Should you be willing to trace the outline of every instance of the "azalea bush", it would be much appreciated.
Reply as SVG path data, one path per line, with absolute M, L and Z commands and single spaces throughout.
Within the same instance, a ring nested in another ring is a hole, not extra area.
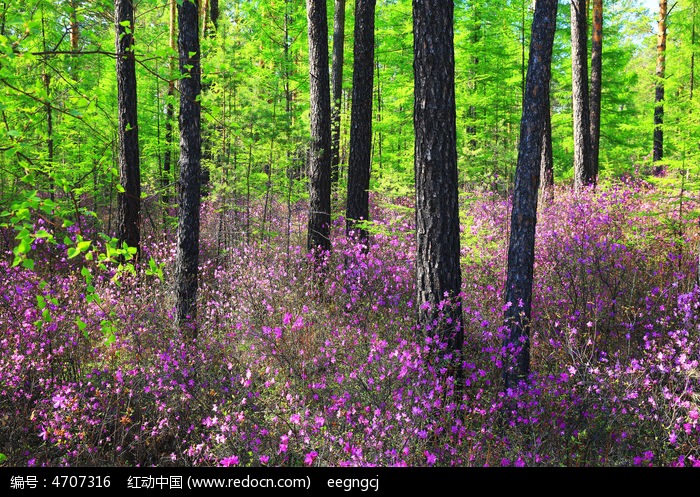
M 502 391 L 503 307 L 503 301 L 510 209 L 508 196 L 485 192 L 463 192 L 462 249 L 464 337 L 461 374 L 455 376 L 441 352 L 447 346 L 433 331 L 417 328 L 414 289 L 415 234 L 411 201 L 374 195 L 366 243 L 345 236 L 344 219 L 334 220 L 332 249 L 319 265 L 303 250 L 305 206 L 276 205 L 250 209 L 248 221 L 211 203 L 203 205 L 197 340 L 190 341 L 175 327 L 172 280 L 175 251 L 173 234 L 152 233 L 143 240 L 141 261 L 122 265 L 117 258 L 100 258 L 109 244 L 96 241 L 80 253 L 65 253 L 70 246 L 35 238 L 23 253 L 33 264 L 17 264 L 11 228 L 5 228 L 0 307 L 0 450 L 8 464 L 19 466 L 502 466 L 686 466 L 700 464 L 700 395 L 699 374 L 700 290 L 696 287 L 698 226 L 648 184 L 612 183 L 576 194 L 564 188 L 539 209 L 531 330 L 532 372 L 528 382 L 515 390 Z M 698 212 L 696 205 L 687 202 L 684 213 Z

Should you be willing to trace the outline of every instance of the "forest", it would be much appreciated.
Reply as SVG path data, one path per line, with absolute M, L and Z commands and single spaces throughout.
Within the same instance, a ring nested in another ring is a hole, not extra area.
M 0 451 L 0 467 L 673 467 L 700 466 L 700 104 L 695 85 L 699 0 L 93 0 L 0 0 Z

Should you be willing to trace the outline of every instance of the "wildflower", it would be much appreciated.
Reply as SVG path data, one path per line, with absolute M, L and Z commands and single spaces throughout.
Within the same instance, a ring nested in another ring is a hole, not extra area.
M 305 455 L 305 457 L 304 464 L 311 466 L 318 455 L 319 454 L 315 451 L 311 451 Z
M 56 409 L 61 409 L 67 406 L 67 399 L 64 395 L 60 394 L 57 394 L 52 397 L 53 407 Z
M 226 467 L 232 466 L 236 466 L 239 464 L 239 460 L 238 456 L 232 455 L 234 456 L 227 457 L 223 459 L 220 461 L 220 465 Z

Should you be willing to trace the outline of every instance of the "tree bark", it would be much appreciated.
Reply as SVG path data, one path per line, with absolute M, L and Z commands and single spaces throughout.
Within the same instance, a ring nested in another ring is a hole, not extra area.
M 161 186 L 161 197 L 164 211 L 163 220 L 167 220 L 167 212 L 170 202 L 170 192 L 172 179 L 173 132 L 174 108 L 172 101 L 174 97 L 176 84 L 175 80 L 170 78 L 168 82 L 165 124 L 165 133 L 166 149 L 164 154 L 163 169 L 163 176 Z M 169 0 L 169 8 L 170 12 L 169 21 L 169 45 L 173 54 L 177 52 L 176 23 L 177 12 L 176 5 L 176 0 Z M 169 63 L 169 67 L 171 74 L 175 71 L 174 60 L 171 56 Z
M 80 32 L 78 19 L 77 14 L 77 0 L 70 0 L 70 41 L 71 51 L 75 52 L 79 52 L 79 44 Z
M 326 0 L 307 0 L 308 35 L 310 76 L 310 124 L 309 177 L 309 211 L 307 248 L 310 252 L 320 250 L 322 253 L 331 249 L 330 236 L 331 185 L 330 180 L 331 152 L 331 117 L 328 48 L 328 28 Z
M 530 370 L 530 352 L 529 331 L 531 311 L 538 190 L 540 179 L 540 168 L 542 155 L 543 131 L 546 125 L 549 102 L 552 48 L 556 24 L 558 0 L 537 0 L 533 19 L 525 95 L 522 114 L 511 219 L 505 302 L 504 321 L 506 332 L 503 342 L 505 352 L 503 374 L 505 389 L 515 388 L 521 381 L 527 381 Z
M 426 331 L 435 330 L 447 341 L 449 352 L 460 352 L 463 340 L 461 294 L 460 246 L 454 74 L 454 46 L 453 31 L 454 5 L 452 1 L 438 0 L 413 0 L 414 51 L 414 109 L 417 255 L 416 262 L 418 322 Z M 441 310 L 440 303 L 446 300 L 450 303 Z
M 599 168 L 600 134 L 601 110 L 602 68 L 603 28 L 603 0 L 593 0 L 591 60 L 590 91 L 590 129 L 591 151 L 590 155 L 591 167 L 591 173 L 594 180 L 598 177 Z
M 552 203 L 554 196 L 554 169 L 552 143 L 551 118 L 551 105 L 548 100 L 545 116 L 543 135 L 543 139 L 540 169 L 540 177 L 541 191 L 539 196 L 541 205 L 548 205 Z
M 178 7 L 178 20 L 179 30 L 178 43 L 180 78 L 180 110 L 179 123 L 180 131 L 179 190 L 176 269 L 176 293 L 177 325 L 187 338 L 197 338 L 197 305 L 200 220 L 201 138 L 200 120 L 201 112 L 199 97 L 201 90 L 200 50 L 198 9 L 193 0 L 184 0 Z
M 586 0 L 571 0 L 572 87 L 573 123 L 574 153 L 574 184 L 577 191 L 586 186 L 593 184 L 595 180 L 591 170 L 590 108 L 588 83 L 587 34 L 587 17 Z
M 372 112 L 374 69 L 374 44 L 375 10 L 376 0 L 356 0 L 355 11 L 354 44 L 354 61 L 351 118 L 350 141 L 350 152 L 348 170 L 346 229 L 348 234 L 363 240 L 367 239 L 367 230 L 357 227 L 357 221 L 369 220 L 369 186 L 371 166 L 372 132 Z
M 116 64 L 118 99 L 118 115 L 119 169 L 120 183 L 123 190 L 118 193 L 118 237 L 120 245 L 124 243 L 131 247 L 140 248 L 140 198 L 141 194 L 140 175 L 140 164 L 137 113 L 137 88 L 135 68 L 134 39 L 133 33 L 134 25 L 134 10 L 132 0 L 115 0 L 116 48 Z
M 209 0 L 210 6 L 210 19 L 215 31 L 218 29 L 218 22 L 220 13 L 219 4 L 219 0 Z
M 663 132 L 664 110 L 665 87 L 664 83 L 665 73 L 666 45 L 667 29 L 666 25 L 667 11 L 667 0 L 660 0 L 659 5 L 659 11 L 657 37 L 657 53 L 656 74 L 655 97 L 654 120 L 653 147 L 653 162 L 660 162 L 663 158 Z M 654 174 L 660 174 L 663 168 L 661 164 L 655 166 Z
M 345 0 L 335 0 L 333 38 L 332 67 L 332 146 L 331 173 L 331 182 L 333 186 L 339 182 L 340 156 L 341 116 L 342 103 L 344 51 L 345 29 Z

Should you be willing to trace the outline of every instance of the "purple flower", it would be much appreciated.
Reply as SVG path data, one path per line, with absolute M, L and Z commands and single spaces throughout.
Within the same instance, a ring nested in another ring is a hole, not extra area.
M 311 451 L 305 455 L 305 458 L 304 463 L 309 466 L 313 464 L 314 460 L 317 458 L 318 454 L 316 451 Z
M 232 466 L 236 466 L 239 464 L 239 460 L 238 456 L 232 455 L 234 456 L 227 457 L 223 459 L 220 461 L 220 465 L 226 467 Z

